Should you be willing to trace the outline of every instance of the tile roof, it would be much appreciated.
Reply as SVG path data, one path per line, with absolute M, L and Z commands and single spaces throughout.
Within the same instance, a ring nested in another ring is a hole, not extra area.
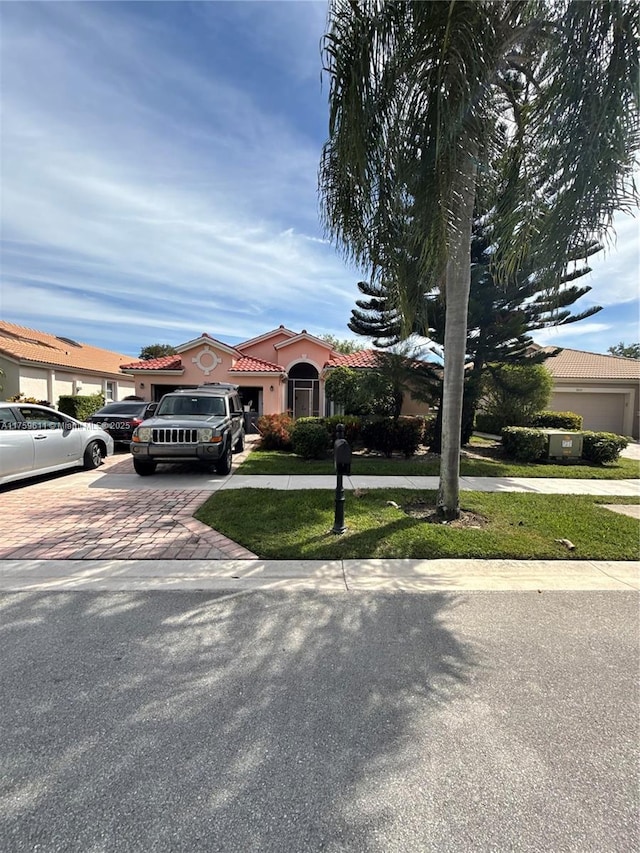
M 120 375 L 120 367 L 130 360 L 130 356 L 66 339 L 60 338 L 54 335 L 4 321 L 0 321 L 0 354 L 19 361 L 32 362 L 94 373 Z
M 139 360 L 126 364 L 121 365 L 121 369 L 138 371 L 149 370 L 182 370 L 182 361 L 180 355 L 168 355 L 153 359 L 143 360 Z
M 558 354 L 547 359 L 544 364 L 555 378 L 596 379 L 617 379 L 640 380 L 640 360 L 626 358 L 610 355 L 597 354 L 578 350 L 562 348 Z M 545 351 L 554 352 L 556 348 L 552 347 L 543 347 Z
M 286 373 L 284 367 L 272 363 L 255 357 L 244 356 L 235 363 L 234 367 L 229 370 L 229 373 L 246 372 L 263 372 Z
M 330 355 L 330 360 L 324 365 L 329 367 L 336 366 L 345 366 L 355 368 L 376 368 L 378 365 L 377 358 L 378 350 L 362 350 L 349 354 L 345 354 L 334 352 Z

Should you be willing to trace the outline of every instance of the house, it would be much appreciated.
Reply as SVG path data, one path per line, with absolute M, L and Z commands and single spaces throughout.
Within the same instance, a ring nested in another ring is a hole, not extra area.
M 570 411 L 582 415 L 584 430 L 605 431 L 640 438 L 640 361 L 611 355 L 596 354 L 563 347 L 557 354 L 550 357 L 543 363 L 553 376 L 554 384 L 551 400 L 547 408 L 554 411 Z M 556 347 L 545 347 L 546 351 L 554 352 Z
M 85 344 L 66 338 L 28 328 L 0 320 L 0 368 L 4 375 L 0 376 L 1 398 L 6 400 L 19 394 L 58 405 L 59 396 L 81 394 L 86 396 L 102 392 L 107 400 L 117 400 L 134 393 L 135 384 L 131 377 L 122 374 L 119 367 L 132 360 L 129 356 Z
M 164 393 L 180 388 L 191 388 L 207 382 L 230 382 L 238 385 L 241 398 L 246 411 L 262 414 L 290 413 L 294 418 L 329 414 L 333 411 L 331 403 L 325 398 L 324 383 L 329 371 L 341 364 L 358 369 L 371 369 L 375 367 L 375 350 L 366 350 L 347 355 L 334 351 L 329 343 L 310 334 L 304 329 L 298 333 L 281 326 L 237 345 L 229 345 L 212 337 L 206 333 L 175 348 L 178 354 L 145 361 L 138 361 L 121 365 L 120 369 L 135 379 L 135 393 L 149 401 L 158 400 Z M 403 414 L 424 414 L 428 409 L 425 404 L 415 403 L 408 397 L 403 408 Z

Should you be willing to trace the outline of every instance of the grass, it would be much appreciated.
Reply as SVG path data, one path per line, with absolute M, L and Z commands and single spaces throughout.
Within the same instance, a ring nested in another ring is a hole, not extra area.
M 511 462 L 497 457 L 494 449 L 486 448 L 487 457 L 461 459 L 461 476 L 502 477 L 541 477 L 607 480 L 634 479 L 640 478 L 640 461 L 622 457 L 612 464 L 600 465 L 583 462 L 573 463 L 523 463 Z M 239 467 L 238 473 L 248 475 L 317 475 L 334 473 L 332 459 L 322 460 L 305 460 L 290 452 L 262 450 L 258 448 L 253 451 Z M 399 476 L 406 475 L 439 476 L 439 459 L 426 456 L 406 460 L 399 458 L 388 459 L 375 456 L 353 456 L 352 475 Z M 484 449 L 477 445 L 474 450 L 481 453 Z
M 325 490 L 287 491 L 240 489 L 213 494 L 194 516 L 265 559 L 461 558 L 568 559 L 631 560 L 639 557 L 638 520 L 603 509 L 601 503 L 639 504 L 640 498 L 546 495 L 464 492 L 461 499 L 462 509 L 485 517 L 486 525 L 479 529 L 432 524 L 406 514 L 402 508 L 417 501 L 435 503 L 435 492 L 383 489 L 347 494 L 345 514 L 348 531 L 340 537 L 330 533 L 334 518 L 334 493 Z M 555 539 L 568 539 L 577 547 L 571 552 Z M 393 500 L 399 508 L 387 504 Z

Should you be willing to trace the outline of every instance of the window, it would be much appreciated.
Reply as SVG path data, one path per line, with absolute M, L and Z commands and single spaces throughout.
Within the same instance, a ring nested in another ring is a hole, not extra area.
M 41 409 L 26 407 L 19 407 L 19 411 L 24 419 L 32 429 L 64 429 L 66 421 L 63 415 L 51 412 L 47 412 Z
M 105 402 L 112 402 L 116 400 L 116 383 L 113 381 L 106 381 L 105 386 Z

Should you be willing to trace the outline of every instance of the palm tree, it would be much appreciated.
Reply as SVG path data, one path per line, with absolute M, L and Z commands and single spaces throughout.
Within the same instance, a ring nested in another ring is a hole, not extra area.
M 443 436 L 438 507 L 447 519 L 459 515 L 459 455 L 470 274 L 469 262 L 474 204 L 494 211 L 495 276 L 512 274 L 524 256 L 537 254 L 537 268 L 549 270 L 550 287 L 558 281 L 576 246 L 607 237 L 615 210 L 631 210 L 637 201 L 632 178 L 634 152 L 638 149 L 638 5 L 617 0 L 589 3 L 572 0 L 451 0 L 447 2 L 385 2 L 381 0 L 330 0 L 327 31 L 323 45 L 324 69 L 329 74 L 329 137 L 323 149 L 319 178 L 324 226 L 347 257 L 367 271 L 374 282 L 385 279 L 399 282 L 394 294 L 405 331 L 409 332 L 424 304 L 424 281 L 436 282 L 445 302 Z M 393 242 L 407 247 L 419 260 L 419 276 L 403 276 Z M 504 178 L 495 197 L 478 199 L 493 185 L 496 168 Z

